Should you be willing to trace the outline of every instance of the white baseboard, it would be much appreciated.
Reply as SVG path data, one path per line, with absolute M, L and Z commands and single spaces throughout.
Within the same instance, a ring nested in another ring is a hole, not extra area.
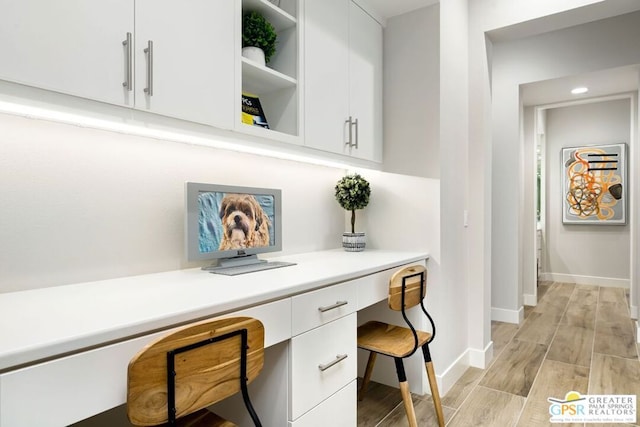
M 638 319 L 638 308 L 639 307 L 631 305 L 633 306 L 630 306 L 630 317 L 634 319 Z
M 490 341 L 487 345 L 484 350 L 470 349 L 468 350 L 469 354 L 469 366 L 476 367 L 482 369 L 486 369 L 493 358 L 493 341 Z
M 524 300 L 523 301 L 525 306 L 536 306 L 537 304 L 537 295 L 529 294 L 524 294 L 523 296 Z
M 440 376 L 437 376 L 437 380 L 441 396 L 443 396 L 447 393 L 470 366 L 469 359 L 469 350 L 466 350 L 463 354 L 456 359 Z
M 456 383 L 469 367 L 475 367 L 485 369 L 493 358 L 493 342 L 491 341 L 485 348 L 481 350 L 469 348 L 456 359 L 441 375 L 436 375 L 441 396 L 444 396 Z
M 636 321 L 637 340 L 638 343 L 640 343 L 640 321 Z
M 586 276 L 557 273 L 542 273 L 540 276 L 540 280 L 544 281 L 548 281 L 589 285 L 595 285 L 605 287 L 611 287 L 630 288 L 630 279 L 608 278 L 609 277 Z
M 511 310 L 492 307 L 491 310 L 491 321 L 497 321 L 516 324 L 520 324 L 524 319 L 524 308 L 522 307 L 518 310 Z

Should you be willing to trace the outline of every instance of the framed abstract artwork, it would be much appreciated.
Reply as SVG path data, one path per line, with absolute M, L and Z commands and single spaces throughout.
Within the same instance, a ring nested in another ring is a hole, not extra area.
M 572 224 L 626 225 L 627 191 L 626 143 L 615 144 L 578 147 L 568 147 L 562 149 L 562 172 L 563 224 Z

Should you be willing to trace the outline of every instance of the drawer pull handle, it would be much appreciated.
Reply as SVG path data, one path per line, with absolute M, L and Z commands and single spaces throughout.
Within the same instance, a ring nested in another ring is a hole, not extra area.
M 332 361 L 326 364 L 321 364 L 317 367 L 321 370 L 319 371 L 324 371 L 337 364 L 347 358 L 349 356 L 346 354 L 341 354 L 343 355 L 338 355 L 335 357 L 337 358 Z
M 334 304 L 329 306 L 319 307 L 318 308 L 319 311 L 324 313 L 324 312 L 332 310 L 348 304 L 348 301 L 338 301 Z

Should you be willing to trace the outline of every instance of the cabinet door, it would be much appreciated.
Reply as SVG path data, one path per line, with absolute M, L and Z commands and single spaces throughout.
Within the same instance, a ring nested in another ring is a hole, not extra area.
M 348 96 L 349 92 L 348 79 L 348 65 L 349 61 L 348 44 L 348 0 L 306 0 L 304 8 L 304 37 L 305 79 L 304 87 L 305 111 L 305 141 L 307 146 L 335 153 L 349 153 L 344 143 L 348 129 L 345 123 L 349 116 Z
M 350 112 L 352 116 L 358 120 L 357 131 L 357 148 L 352 146 L 351 153 L 354 157 L 380 162 L 382 161 L 382 140 L 383 136 L 382 119 L 382 75 L 383 65 L 382 61 L 383 39 L 382 27 L 355 3 L 350 2 L 350 27 L 349 35 L 350 45 L 349 68 L 349 86 Z
M 136 0 L 136 103 L 135 108 L 173 117 L 229 129 L 233 127 L 234 107 L 235 46 L 234 37 L 236 23 L 239 19 L 235 12 L 236 0 Z M 152 42 L 152 55 L 146 52 Z M 144 90 L 152 89 L 152 95 Z
M 126 38 L 127 32 L 133 33 L 133 2 L 128 0 L 93 1 L 79 0 L 0 0 L 0 79 L 120 105 L 128 105 L 134 101 L 122 84 L 126 78 L 126 48 L 122 43 Z

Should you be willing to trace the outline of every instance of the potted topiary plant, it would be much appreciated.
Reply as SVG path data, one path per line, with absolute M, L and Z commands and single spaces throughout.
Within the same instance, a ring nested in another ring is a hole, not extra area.
M 243 56 L 256 62 L 263 66 L 269 62 L 276 49 L 275 48 L 277 37 L 274 27 L 263 15 L 256 11 L 252 11 L 245 14 L 243 18 L 242 35 L 242 54 Z
M 364 232 L 355 233 L 355 211 L 363 208 L 368 205 L 371 192 L 369 182 L 357 173 L 350 175 L 346 175 L 338 181 L 335 187 L 335 198 L 343 209 L 351 211 L 351 233 L 347 232 L 343 233 L 343 248 L 347 251 L 363 251 L 366 244 L 366 237 Z

